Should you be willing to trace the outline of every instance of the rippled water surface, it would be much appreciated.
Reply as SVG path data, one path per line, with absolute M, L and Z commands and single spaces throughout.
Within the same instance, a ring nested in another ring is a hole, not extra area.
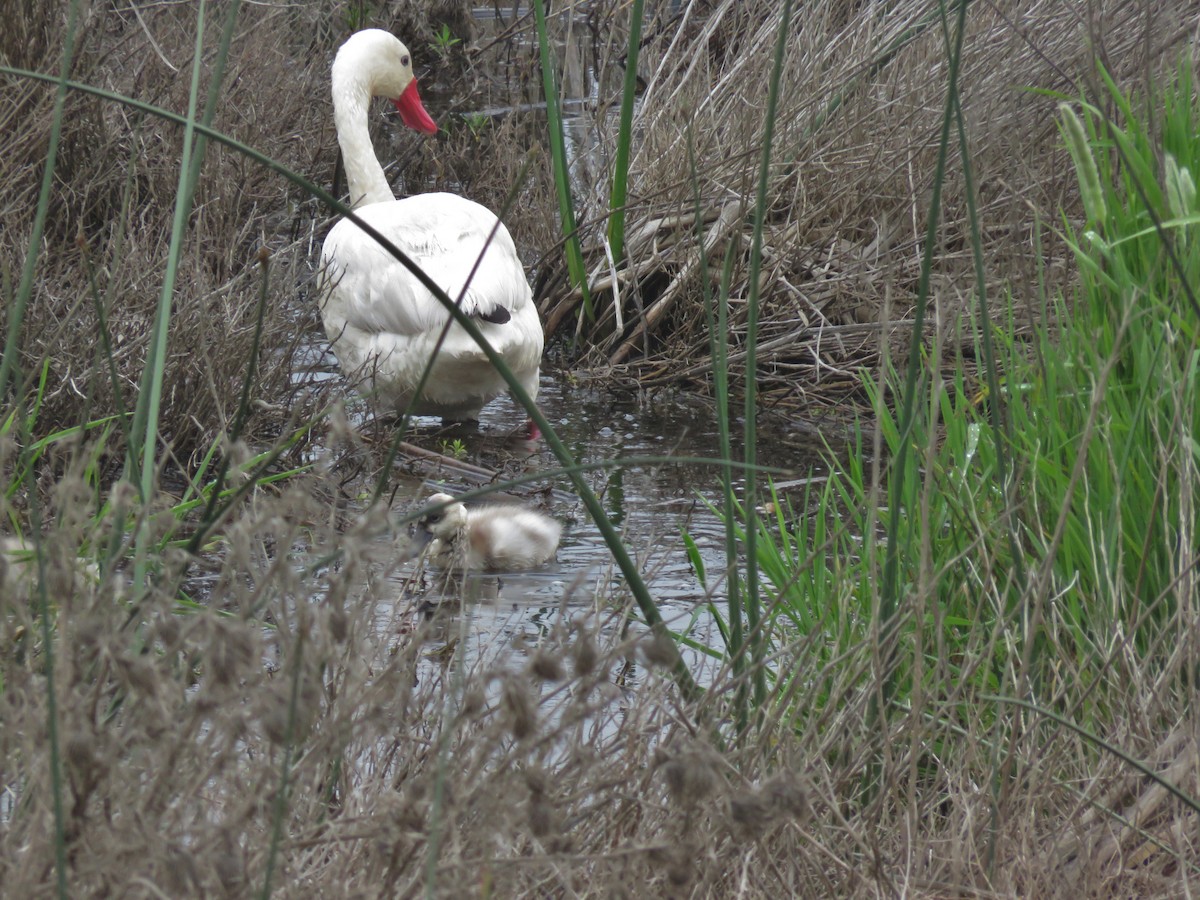
M 450 454 L 457 445 L 458 462 L 407 457 L 396 464 L 397 493 L 391 508 L 399 516 L 414 513 L 431 493 L 442 490 L 456 495 L 485 486 L 492 472 L 502 477 L 549 474 L 511 490 L 503 496 L 541 509 L 566 524 L 557 559 L 534 571 L 504 574 L 474 573 L 446 588 L 439 573 L 427 572 L 419 577 L 413 562 L 389 574 L 387 590 L 394 599 L 381 597 L 381 627 L 397 628 L 420 607 L 449 617 L 448 631 L 466 642 L 474 659 L 493 658 L 519 638 L 536 640 L 561 616 L 597 611 L 610 628 L 621 625 L 620 610 L 631 598 L 603 540 L 565 474 L 552 474 L 560 466 L 543 442 L 533 447 L 513 437 L 522 433 L 525 415 L 505 396 L 485 408 L 479 427 L 439 428 L 436 420 L 417 420 L 411 442 L 422 449 Z M 717 502 L 721 492 L 718 468 L 684 458 L 719 459 L 719 442 L 713 414 L 708 401 L 675 393 L 640 396 L 572 385 L 570 377 L 544 374 L 537 402 L 578 463 L 609 463 L 633 458 L 641 461 L 589 470 L 584 476 L 635 559 L 666 620 L 674 630 L 688 628 L 693 638 L 717 647 L 721 641 L 708 607 L 710 601 L 724 614 L 724 585 L 718 582 L 706 590 L 688 560 L 683 533 L 694 541 L 710 576 L 724 569 L 724 525 L 704 501 Z M 799 449 L 762 437 L 760 460 L 802 475 L 813 463 Z

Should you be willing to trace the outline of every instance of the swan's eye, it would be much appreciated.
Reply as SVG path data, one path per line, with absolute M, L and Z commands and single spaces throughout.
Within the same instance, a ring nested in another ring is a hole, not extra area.
M 401 57 L 401 62 L 402 66 L 407 68 L 410 64 L 410 58 L 407 54 Z

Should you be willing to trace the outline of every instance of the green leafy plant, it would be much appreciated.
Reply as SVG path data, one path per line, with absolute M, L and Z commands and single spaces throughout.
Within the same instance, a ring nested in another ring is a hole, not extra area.
M 490 117 L 484 114 L 476 113 L 463 113 L 461 118 L 468 128 L 473 136 L 477 138 L 485 131 L 491 121 Z
M 344 9 L 342 15 L 342 22 L 344 30 L 351 33 L 369 27 L 375 13 L 375 5 L 365 0 L 351 0 Z
M 461 39 L 453 35 L 448 25 L 443 23 L 440 29 L 434 32 L 434 38 L 429 44 L 430 48 L 443 60 L 448 58 L 453 47 L 461 43 Z

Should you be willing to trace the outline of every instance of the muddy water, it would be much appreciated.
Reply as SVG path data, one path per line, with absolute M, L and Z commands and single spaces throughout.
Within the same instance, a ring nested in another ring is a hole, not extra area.
M 578 463 L 610 463 L 633 458 L 647 461 L 597 468 L 584 476 L 636 560 L 669 627 L 713 648 L 721 646 L 710 603 L 725 616 L 725 588 L 718 576 L 725 568 L 724 525 L 704 501 L 719 502 L 721 491 L 717 466 L 678 460 L 690 457 L 719 459 L 718 435 L 709 401 L 676 393 L 643 396 L 572 386 L 567 378 L 553 371 L 543 376 L 538 404 Z M 419 573 L 412 562 L 391 573 L 383 590 L 380 627 L 407 630 L 415 617 L 435 615 L 446 619 L 436 641 L 465 643 L 472 663 L 522 658 L 513 645 L 534 645 L 560 618 L 596 613 L 607 630 L 623 628 L 631 597 L 606 545 L 565 475 L 550 475 L 512 489 L 507 496 L 542 509 L 566 524 L 557 559 L 534 571 L 504 574 L 473 573 L 447 587 L 437 572 Z M 457 441 L 459 463 L 408 458 L 397 463 L 395 476 L 400 488 L 392 507 L 397 514 L 412 513 L 435 490 L 457 494 L 483 486 L 489 479 L 473 467 L 507 476 L 552 473 L 559 465 L 543 444 L 533 449 L 511 435 L 520 431 L 526 416 L 505 396 L 486 407 L 478 428 L 439 429 L 435 420 L 417 420 L 412 442 L 428 450 L 450 450 Z M 760 438 L 760 457 L 789 472 L 781 478 L 806 475 L 817 463 L 802 450 L 764 433 Z M 685 532 L 696 543 L 710 581 L 706 589 L 691 566 L 682 536 Z M 700 654 L 690 654 L 689 663 L 702 665 Z

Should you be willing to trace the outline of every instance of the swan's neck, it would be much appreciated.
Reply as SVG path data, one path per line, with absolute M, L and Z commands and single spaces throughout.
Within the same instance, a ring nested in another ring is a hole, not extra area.
M 368 84 L 350 72 L 341 71 L 335 64 L 332 88 L 335 124 L 348 182 L 351 208 L 355 208 L 374 203 L 393 200 L 394 196 L 372 145 L 368 127 L 368 110 L 371 96 Z

